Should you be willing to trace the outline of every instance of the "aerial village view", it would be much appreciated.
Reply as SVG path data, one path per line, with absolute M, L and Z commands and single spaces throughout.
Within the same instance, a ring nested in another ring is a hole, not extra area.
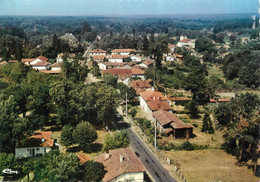
M 74 182 L 78 181 L 95 182 L 255 182 L 260 181 L 260 45 L 260 1 L 254 0 L 95 0 L 0 0 L 0 181 L 49 181 Z

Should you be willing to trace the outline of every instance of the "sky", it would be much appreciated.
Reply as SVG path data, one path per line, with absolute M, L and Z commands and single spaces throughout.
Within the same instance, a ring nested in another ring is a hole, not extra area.
M 258 6 L 259 8 L 258 0 L 0 0 L 0 15 L 29 15 L 50 16 L 54 15 L 61 16 L 81 16 L 104 15 L 112 16 L 125 15 L 154 15 L 177 14 L 226 14 L 249 13 L 254 13 L 258 12 Z

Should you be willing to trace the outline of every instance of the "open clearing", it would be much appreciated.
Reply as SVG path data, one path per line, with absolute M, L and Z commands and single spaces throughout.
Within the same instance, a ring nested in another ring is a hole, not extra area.
M 253 175 L 252 170 L 247 168 L 247 166 L 240 167 L 235 165 L 236 161 L 235 157 L 226 153 L 224 150 L 216 149 L 209 149 L 205 150 L 185 151 L 168 151 L 162 152 L 172 160 L 177 160 L 180 165 L 180 169 L 181 171 L 189 182 L 220 182 L 218 181 L 225 182 L 256 182 L 260 179 Z M 175 172 L 172 166 L 168 168 L 171 172 Z

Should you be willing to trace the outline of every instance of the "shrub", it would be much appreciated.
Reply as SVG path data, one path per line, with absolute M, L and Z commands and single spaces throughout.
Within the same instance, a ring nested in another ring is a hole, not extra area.
M 136 109 L 132 109 L 130 113 L 132 117 L 133 119 L 137 113 Z

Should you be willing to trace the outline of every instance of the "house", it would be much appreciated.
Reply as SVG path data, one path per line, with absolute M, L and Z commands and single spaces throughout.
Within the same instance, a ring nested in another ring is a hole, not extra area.
M 47 62 L 44 62 L 40 61 L 42 62 L 37 62 L 33 64 L 31 63 L 32 68 L 36 70 L 41 70 L 50 69 L 50 67 L 51 63 Z
M 174 52 L 176 47 L 176 45 L 172 44 L 168 44 L 168 50 L 169 48 L 170 52 Z
M 132 68 L 113 68 L 111 69 L 107 69 L 102 71 L 102 74 L 104 74 L 108 73 L 119 76 L 135 77 L 140 77 L 138 78 L 144 79 L 144 71 L 140 69 L 136 68 L 130 69 Z
M 106 151 L 105 153 L 101 154 L 94 158 L 95 161 L 103 164 L 107 172 L 101 181 L 106 182 L 111 182 L 128 181 L 143 182 L 144 180 L 144 175 L 145 169 L 142 163 L 131 149 L 132 148 L 129 147 L 125 148 L 121 148 L 114 150 Z
M 41 156 L 51 151 L 51 150 L 54 145 L 54 139 L 51 138 L 52 132 L 53 131 L 38 131 L 40 132 L 35 132 L 34 134 L 23 141 L 19 142 L 18 146 L 19 147 L 15 148 L 15 156 L 18 157 L 22 157 Z
M 168 56 L 167 55 L 165 59 L 167 60 L 165 61 L 174 61 L 175 60 L 175 56 L 169 55 Z
M 159 100 L 150 100 L 152 101 L 148 101 L 147 104 L 147 119 L 152 120 L 153 120 L 153 112 L 160 110 L 162 110 L 168 112 L 172 112 L 172 108 L 171 107 L 167 102 Z
M 146 90 L 147 89 L 151 89 L 152 87 L 149 83 L 149 82 L 141 80 L 133 80 L 135 81 L 130 81 L 128 85 L 136 90 L 138 96 L 139 94 L 140 96 L 140 92 L 142 92 Z
M 131 52 L 136 52 L 136 50 L 132 49 L 116 49 L 111 51 L 112 55 L 114 54 L 123 55 L 130 55 Z
M 129 57 L 133 60 L 131 61 L 140 62 L 141 62 L 142 58 L 139 56 L 133 55 Z
M 173 113 L 162 110 L 157 110 L 159 111 L 153 112 L 154 121 L 156 121 L 157 128 L 158 128 L 160 133 L 163 133 L 167 135 L 171 135 L 176 138 L 189 138 L 193 136 L 193 127 L 190 125 L 185 123 Z
M 94 55 L 93 58 L 94 61 L 104 61 L 105 56 L 103 55 Z
M 153 66 L 154 62 L 153 60 L 147 60 L 142 63 L 138 65 L 141 67 L 144 68 L 151 68 Z
M 171 97 L 168 99 L 174 103 L 172 104 L 179 105 L 184 105 L 188 102 L 192 100 L 192 98 L 186 97 Z
M 147 113 L 148 111 L 148 107 L 147 102 L 154 100 L 158 100 L 162 101 L 167 102 L 167 99 L 161 92 L 148 89 L 148 90 L 145 91 L 140 93 L 140 98 L 139 96 L 140 101 L 140 105 L 143 110 Z
M 125 62 L 121 63 L 107 62 L 97 61 L 98 65 L 101 71 L 102 70 L 114 68 L 120 67 L 123 68 L 130 68 L 130 66 Z
M 106 51 L 101 49 L 95 49 L 91 51 L 90 52 L 91 57 L 92 56 L 97 55 L 101 55 L 105 56 L 106 55 Z
M 61 63 L 55 63 L 51 65 L 51 70 L 57 71 L 61 71 Z
M 29 64 L 35 60 L 36 59 L 22 59 L 22 61 L 21 62 L 27 65 L 31 65 Z
M 194 49 L 195 47 L 196 40 L 194 39 L 189 39 L 185 36 L 181 36 L 180 40 L 177 44 L 177 47 L 189 47 Z
M 107 68 L 106 64 L 104 63 L 106 62 L 101 61 L 97 61 L 97 63 L 99 67 L 100 70 L 106 70 Z
M 18 63 L 18 60 L 9 60 L 8 63 Z
M 107 56 L 107 58 L 109 62 L 113 62 L 118 63 L 123 62 L 124 57 L 120 55 L 116 54 L 111 55 Z

